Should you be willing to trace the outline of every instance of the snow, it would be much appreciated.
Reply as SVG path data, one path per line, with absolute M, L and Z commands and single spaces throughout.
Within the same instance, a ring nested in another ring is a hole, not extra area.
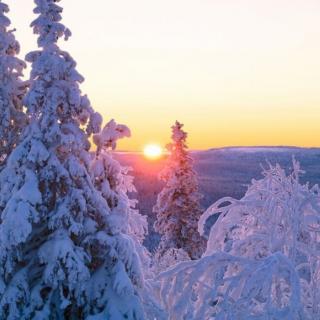
M 170 319 L 188 318 L 196 319 L 258 319 L 316 319 L 319 315 L 319 293 L 314 283 L 319 283 L 319 234 L 320 200 L 318 187 L 309 188 L 309 186 L 300 184 L 299 179 L 302 172 L 298 162 L 293 160 L 293 171 L 288 175 L 279 165 L 271 166 L 263 172 L 263 178 L 252 183 L 244 197 L 238 201 L 229 197 L 221 199 L 208 208 L 199 221 L 199 233 L 204 234 L 206 220 L 214 215 L 220 215 L 211 229 L 205 254 L 201 259 L 180 264 L 159 275 L 161 299 L 169 312 Z
M 159 275 L 159 281 L 161 281 L 161 298 L 169 312 L 169 319 L 240 319 L 257 319 L 261 320 L 274 319 L 299 319 L 303 314 L 300 303 L 299 280 L 292 264 L 282 253 L 276 253 L 264 259 L 257 261 L 235 256 L 222 252 L 218 252 L 195 261 L 184 262 Z M 276 299 L 270 299 L 274 288 L 270 285 L 273 281 L 281 283 L 283 288 L 278 288 L 277 294 L 285 298 L 283 302 Z M 286 300 L 288 292 L 291 296 Z
M 76 63 L 68 52 L 61 50 L 58 44 L 60 38 L 68 40 L 72 33 L 62 22 L 62 7 L 58 6 L 59 0 L 34 0 L 36 19 L 30 24 L 38 39 L 38 50 L 29 53 L 25 58 L 31 65 L 30 79 L 26 82 L 21 79 L 26 62 L 17 58 L 20 46 L 10 28 L 9 7 L 0 0 L 0 291 L 0 319 L 17 320 L 77 319 L 144 320 L 188 319 L 251 320 L 311 320 L 320 318 L 320 188 L 316 185 L 308 184 L 299 163 L 294 157 L 290 165 L 286 159 L 285 165 L 267 163 L 261 174 L 252 174 L 252 181 L 240 185 L 247 190 L 237 198 L 230 194 L 217 200 L 204 213 L 201 207 L 198 176 L 194 168 L 194 159 L 204 159 L 204 173 L 208 173 L 208 162 L 219 168 L 218 159 L 223 162 L 236 156 L 236 166 L 246 178 L 251 175 L 248 158 L 277 154 L 287 158 L 288 153 L 301 154 L 302 149 L 277 147 L 233 148 L 190 153 L 187 148 L 187 134 L 178 120 L 172 128 L 172 141 L 167 147 L 169 155 L 159 178 L 163 181 L 153 211 L 158 216 L 154 226 L 161 236 L 159 248 L 150 253 L 144 245 L 152 212 L 147 216 L 141 214 L 132 168 L 124 165 L 115 154 L 118 140 L 131 137 L 130 128 L 111 119 L 101 130 L 103 119 L 93 108 L 88 97 L 81 92 L 80 85 L 85 79 L 76 69 Z M 314 170 L 314 161 L 318 161 L 318 149 L 309 149 L 307 165 Z M 143 181 L 147 196 L 153 193 L 151 179 Z M 207 179 L 209 184 L 220 187 L 218 179 Z M 94 155 L 90 154 L 92 140 L 96 147 Z M 230 175 L 233 189 L 237 181 Z M 163 163 L 153 169 L 158 172 Z M 229 173 L 225 166 L 223 174 Z

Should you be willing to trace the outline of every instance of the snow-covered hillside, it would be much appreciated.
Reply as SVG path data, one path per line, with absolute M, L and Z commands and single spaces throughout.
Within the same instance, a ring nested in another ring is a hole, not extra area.
M 283 167 L 289 170 L 292 165 L 292 156 L 301 163 L 301 168 L 307 172 L 301 178 L 302 183 L 309 181 L 312 185 L 317 183 L 320 184 L 320 148 L 271 147 L 235 147 L 233 148 L 226 148 L 212 149 L 205 151 L 193 151 L 192 155 L 195 161 L 195 169 L 198 174 L 201 194 L 203 194 L 202 204 L 205 209 L 218 199 L 226 196 L 230 196 L 239 199 L 243 196 L 248 186 L 253 178 L 261 178 L 261 166 L 266 166 L 268 161 L 273 164 L 278 163 Z M 155 218 L 152 213 L 152 206 L 155 204 L 157 195 L 163 187 L 162 183 L 157 178 L 159 172 L 163 167 L 165 163 L 165 158 L 154 161 L 147 160 L 141 153 L 131 153 L 121 152 L 116 155 L 124 165 L 130 165 L 133 169 L 132 175 L 135 177 L 135 185 L 138 191 L 139 208 L 142 214 L 148 215 L 149 219 L 149 228 L 151 228 Z M 159 237 L 151 230 L 149 230 L 150 235 L 147 239 L 147 246 L 152 250 L 157 243 Z

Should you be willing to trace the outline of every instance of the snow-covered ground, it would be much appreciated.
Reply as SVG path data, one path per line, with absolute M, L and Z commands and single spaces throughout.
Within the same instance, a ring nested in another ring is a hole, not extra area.
M 317 183 L 320 184 L 320 148 L 271 147 L 233 147 L 229 148 L 210 149 L 206 151 L 197 151 L 191 152 L 195 162 L 195 168 L 199 177 L 200 188 L 203 195 L 202 204 L 205 209 L 218 199 L 226 196 L 230 196 L 239 199 L 243 196 L 252 178 L 261 178 L 261 166 L 266 167 L 268 162 L 273 164 L 278 163 L 283 167 L 287 169 L 292 168 L 292 157 L 295 157 L 301 164 L 302 169 L 306 171 L 302 178 L 302 182 L 309 181 L 312 185 Z M 128 153 L 122 152 L 117 155 L 122 164 L 131 166 L 133 169 L 132 174 L 135 178 L 135 185 L 138 191 L 139 208 L 142 214 L 148 215 L 149 219 L 149 227 L 151 227 L 155 218 L 152 212 L 152 206 L 155 204 L 157 195 L 162 190 L 162 184 L 157 178 L 159 172 L 163 167 L 165 163 L 165 158 L 155 161 L 146 160 L 141 153 Z M 147 246 L 152 250 L 157 243 L 158 236 L 150 230 L 150 234 L 147 240 Z

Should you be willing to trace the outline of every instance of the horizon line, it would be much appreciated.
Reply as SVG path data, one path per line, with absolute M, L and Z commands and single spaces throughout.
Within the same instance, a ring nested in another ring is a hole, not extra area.
M 291 145 L 293 146 L 287 145 L 233 145 L 231 146 L 215 147 L 204 149 L 188 149 L 189 151 L 194 152 L 202 152 L 214 150 L 231 149 L 241 148 L 243 149 L 248 148 L 255 149 L 262 148 L 273 149 L 277 148 L 282 149 L 309 149 L 307 150 L 316 149 L 320 149 L 320 145 L 318 146 L 309 147 L 305 146 L 301 146 Z M 119 149 L 121 150 L 116 150 L 113 152 L 124 153 L 143 153 L 143 150 L 131 150 Z

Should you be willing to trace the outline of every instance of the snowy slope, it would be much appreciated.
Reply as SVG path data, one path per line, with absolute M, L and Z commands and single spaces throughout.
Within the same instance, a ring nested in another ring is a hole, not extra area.
M 211 149 L 206 151 L 193 151 L 192 155 L 195 161 L 195 168 L 199 176 L 200 189 L 203 195 L 202 204 L 205 209 L 221 197 L 230 196 L 240 199 L 244 194 L 247 186 L 250 182 L 252 178 L 261 178 L 261 165 L 266 166 L 268 161 L 274 164 L 277 162 L 285 168 L 291 168 L 293 155 L 301 164 L 302 169 L 307 172 L 302 178 L 302 182 L 308 181 L 312 184 L 316 183 L 320 184 L 320 148 L 270 147 L 236 147 L 230 148 Z M 157 193 L 162 189 L 162 183 L 158 181 L 157 176 L 159 172 L 164 166 L 165 158 L 155 161 L 151 161 L 144 158 L 142 154 L 138 153 L 129 153 L 122 152 L 117 154 L 117 156 L 123 164 L 131 166 L 134 169 L 132 173 L 135 178 L 135 184 L 138 191 L 138 197 L 141 213 L 149 216 L 149 227 L 153 224 L 154 218 L 151 210 L 156 200 Z M 157 241 L 157 236 L 151 232 L 151 236 L 147 239 L 147 245 L 152 249 Z

